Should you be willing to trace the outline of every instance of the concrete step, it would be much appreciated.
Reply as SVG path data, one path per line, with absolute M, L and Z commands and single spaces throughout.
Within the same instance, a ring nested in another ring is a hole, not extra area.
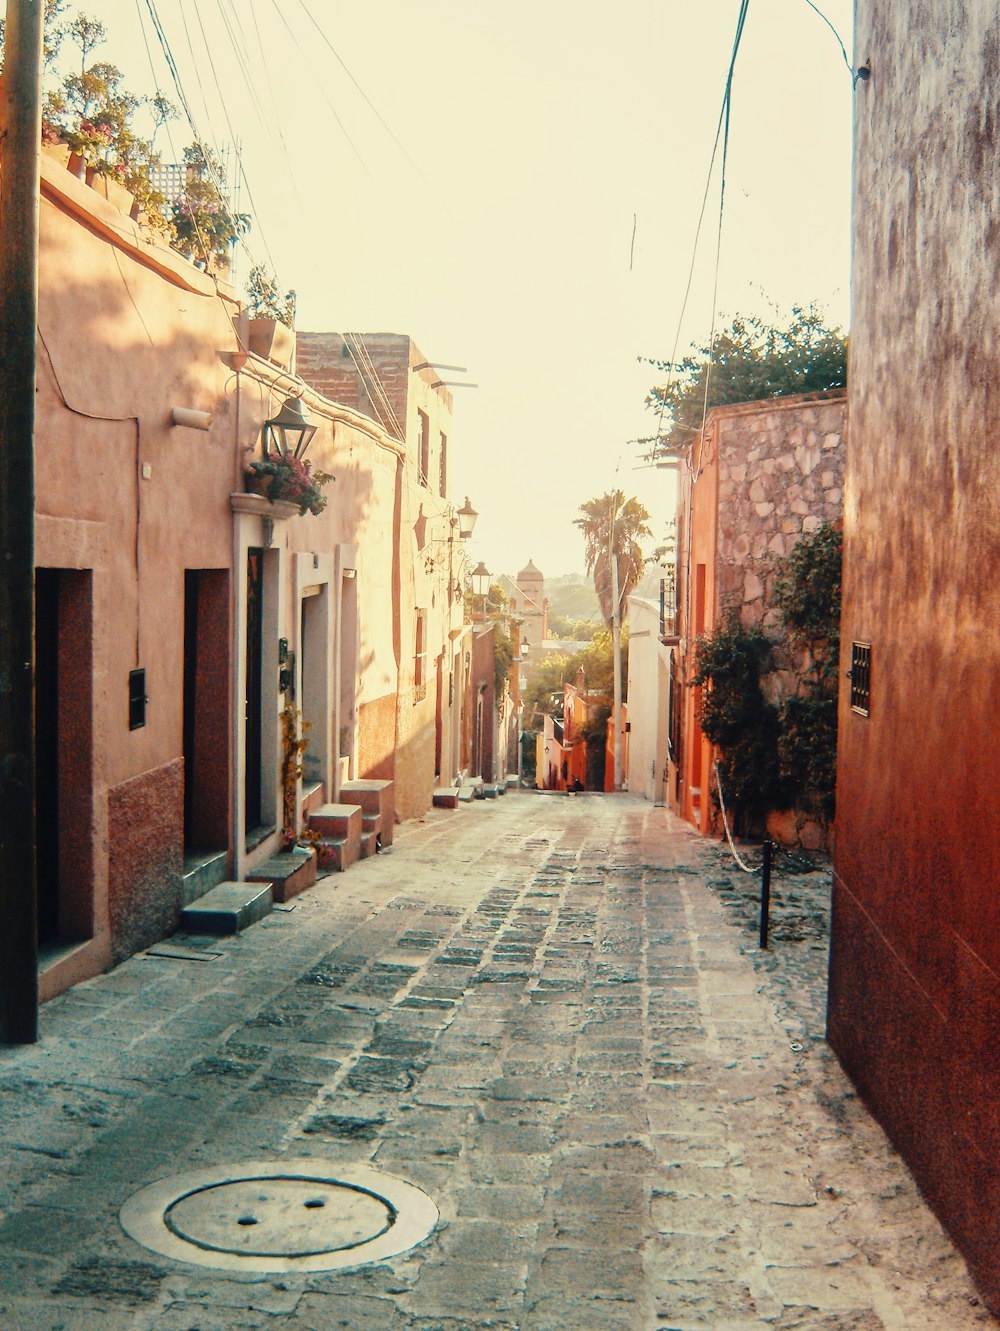
M 362 832 L 359 855 L 360 859 L 368 858 L 377 854 L 380 848 L 378 834 L 375 830 Z
M 341 839 L 351 844 L 355 849 L 359 846 L 363 825 L 363 811 L 359 805 L 347 803 L 324 804 L 309 815 L 309 828 L 324 839 Z
M 317 864 L 314 851 L 303 848 L 297 848 L 288 852 L 283 852 L 264 860 L 246 874 L 249 882 L 269 882 L 272 887 L 273 900 L 283 903 L 314 884 L 316 880 Z
M 213 852 L 187 852 L 184 857 L 182 880 L 182 900 L 185 906 L 198 899 L 214 887 L 226 880 L 227 868 L 227 854 L 225 850 Z
M 270 883 L 226 881 L 218 885 L 183 910 L 181 917 L 181 927 L 194 933 L 233 934 L 241 931 L 270 913 L 273 901 Z
M 342 803 L 359 805 L 367 815 L 378 816 L 380 821 L 377 829 L 381 838 L 381 845 L 385 847 L 392 844 L 395 819 L 394 786 L 392 780 L 379 780 L 358 779 L 341 783 L 340 798 Z
M 488 799 L 496 799 L 500 793 L 500 789 L 497 783 L 489 782 L 483 784 L 481 788 L 481 798 Z
M 361 841 L 360 836 L 357 842 L 349 842 L 342 838 L 323 838 L 316 843 L 317 864 L 322 873 L 343 872 L 360 857 Z
M 453 809 L 457 808 L 461 797 L 460 792 L 461 788 L 449 787 L 436 789 L 433 794 L 433 805 L 440 808 Z
M 464 784 L 456 789 L 459 802 L 471 802 L 476 796 L 477 787 L 470 784 Z

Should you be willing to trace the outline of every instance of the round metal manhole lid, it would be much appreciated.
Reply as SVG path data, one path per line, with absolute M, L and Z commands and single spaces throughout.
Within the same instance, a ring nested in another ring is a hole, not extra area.
M 427 1238 L 437 1224 L 438 1212 L 432 1200 L 417 1187 L 364 1165 L 345 1166 L 309 1159 L 260 1162 L 190 1172 L 154 1183 L 131 1198 L 120 1211 L 121 1226 L 134 1240 L 154 1252 L 185 1262 L 221 1269 L 255 1272 L 322 1271 L 361 1265 L 404 1252 Z
M 395 1221 L 395 1212 L 385 1200 L 345 1184 L 298 1177 L 240 1179 L 204 1187 L 177 1199 L 165 1212 L 166 1227 L 183 1240 L 210 1251 L 265 1257 L 305 1257 L 344 1250 L 369 1242 L 386 1232 Z

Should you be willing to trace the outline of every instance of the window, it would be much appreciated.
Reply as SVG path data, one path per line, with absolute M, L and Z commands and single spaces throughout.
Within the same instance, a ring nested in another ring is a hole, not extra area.
M 430 434 L 429 419 L 426 413 L 418 409 L 419 449 L 419 456 L 418 461 L 419 471 L 418 475 L 419 483 L 423 485 L 428 485 L 430 458 Z
M 418 701 L 426 697 L 427 677 L 427 647 L 428 611 L 424 609 L 416 609 L 414 668 L 414 700 Z
M 851 682 L 850 699 L 851 710 L 866 717 L 870 714 L 870 683 L 871 661 L 871 643 L 853 642 L 849 678 Z
M 446 435 L 442 432 L 440 436 L 439 473 L 439 495 L 443 498 L 447 496 L 447 447 L 448 443 Z
M 145 668 L 132 670 L 129 674 L 129 729 L 133 730 L 144 727 L 146 723 L 146 707 L 147 699 L 145 689 Z

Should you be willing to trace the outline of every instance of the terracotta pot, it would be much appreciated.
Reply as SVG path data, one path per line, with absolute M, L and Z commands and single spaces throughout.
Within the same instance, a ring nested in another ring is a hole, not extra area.
M 88 171 L 88 181 L 93 189 L 101 196 L 127 216 L 130 216 L 135 202 L 134 196 L 120 183 L 106 174 Z
M 268 489 L 274 477 L 249 472 L 245 474 L 245 486 L 246 492 L 262 496 L 263 497 L 268 497 Z
M 87 164 L 85 159 L 82 154 L 75 152 L 71 152 L 67 165 L 69 172 L 81 180 L 86 182 L 87 176 Z
M 250 318 L 248 330 L 248 342 L 251 352 L 284 368 L 290 368 L 295 346 L 295 338 L 294 331 L 276 319 L 262 318 Z

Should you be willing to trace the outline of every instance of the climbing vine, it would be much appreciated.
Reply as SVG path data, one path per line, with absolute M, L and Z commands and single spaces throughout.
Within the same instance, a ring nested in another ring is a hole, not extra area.
M 760 679 L 770 657 L 772 642 L 758 629 L 744 626 L 734 608 L 725 617 L 714 634 L 698 640 L 694 685 L 703 688 L 699 718 L 703 733 L 719 750 L 720 773 L 727 800 L 732 802 L 738 832 L 747 832 L 771 810 L 784 803 L 778 752 L 779 717 L 777 708 L 765 699 Z
M 302 756 L 307 746 L 306 732 L 309 726 L 301 721 L 301 711 L 291 702 L 287 702 L 281 713 L 282 725 L 282 785 L 283 807 L 283 831 L 285 850 L 294 846 L 298 838 L 298 782 L 302 774 Z
M 760 629 L 744 626 L 735 607 L 726 614 L 716 632 L 698 642 L 694 685 L 704 688 L 699 719 L 705 736 L 720 750 L 719 766 L 726 797 L 733 804 L 737 829 L 744 832 L 760 825 L 770 811 L 797 806 L 829 824 L 835 813 L 837 710 L 842 533 L 839 524 L 824 523 L 812 534 L 801 539 L 776 573 L 774 601 L 785 627 L 783 642 L 772 641 Z M 773 667 L 775 649 L 780 647 L 797 679 L 794 691 L 777 704 L 767 701 L 763 680 Z

